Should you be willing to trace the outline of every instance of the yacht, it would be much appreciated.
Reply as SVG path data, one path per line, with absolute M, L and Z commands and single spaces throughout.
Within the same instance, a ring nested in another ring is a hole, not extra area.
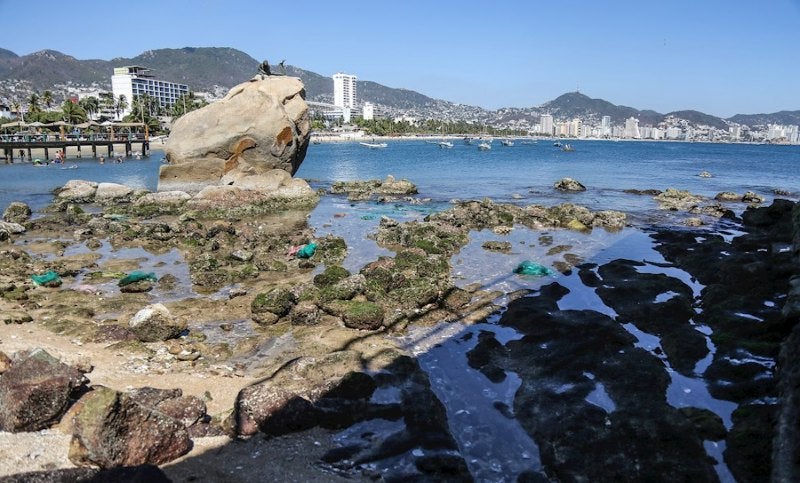
M 483 151 L 492 149 L 491 148 L 491 146 L 490 142 L 484 141 L 483 141 L 478 144 L 478 148 Z

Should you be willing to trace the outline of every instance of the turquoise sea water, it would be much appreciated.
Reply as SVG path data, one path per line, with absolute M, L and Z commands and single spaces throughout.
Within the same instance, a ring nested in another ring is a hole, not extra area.
M 453 199 L 492 198 L 498 201 L 513 201 L 519 203 L 554 203 L 569 201 L 583 204 L 593 209 L 643 210 L 654 206 L 649 197 L 634 197 L 623 192 L 624 189 L 664 189 L 672 187 L 707 196 L 723 191 L 754 191 L 771 201 L 775 189 L 791 192 L 794 200 L 800 190 L 800 146 L 650 142 L 574 141 L 575 152 L 564 152 L 554 147 L 552 141 L 540 140 L 535 144 L 524 144 L 520 141 L 508 148 L 495 141 L 491 151 L 481 151 L 474 145 L 466 145 L 456 139 L 453 149 L 442 149 L 421 139 L 389 141 L 386 149 L 368 149 L 356 143 L 336 143 L 311 145 L 297 175 L 323 187 L 333 181 L 384 178 L 388 175 L 409 179 L 418 185 L 421 197 L 443 202 Z M 121 164 L 107 162 L 102 165 L 90 158 L 70 159 L 63 165 L 36 167 L 28 163 L 0 166 L 0 208 L 15 200 L 25 201 L 36 209 L 45 206 L 51 199 L 51 191 L 71 179 L 115 182 L 155 190 L 162 153 L 156 149 L 144 160 L 130 159 Z M 563 177 L 574 178 L 586 186 L 588 190 L 578 196 L 559 194 L 552 189 L 553 183 Z M 698 177 L 703 170 L 712 173 L 712 178 Z

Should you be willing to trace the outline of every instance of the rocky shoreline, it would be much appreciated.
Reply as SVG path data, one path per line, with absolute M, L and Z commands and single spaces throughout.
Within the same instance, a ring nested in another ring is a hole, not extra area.
M 487 200 L 454 202 L 450 209 L 410 223 L 383 217 L 373 237 L 396 255 L 378 258 L 353 274 L 341 266 L 349 247 L 336 236 L 317 237 L 305 220 L 320 196 L 346 195 L 352 200 L 405 198 L 417 192 L 411 182 L 393 179 L 337 184 L 331 194 L 317 193 L 286 173 L 268 172 L 278 189 L 252 197 L 246 186 L 212 186 L 195 195 L 178 192 L 144 193 L 108 183 L 69 182 L 43 216 L 34 218 L 22 203 L 8 207 L 0 231 L 0 308 L 5 326 L 0 345 L 0 428 L 8 451 L 30 434 L 59 444 L 54 457 L 9 454 L 0 474 L 8 480 L 43 481 L 80 481 L 93 475 L 113 480 L 122 471 L 142 471 L 143 481 L 198 479 L 203 471 L 237 475 L 239 481 L 257 481 L 267 465 L 296 474 L 297 481 L 386 478 L 369 466 L 374 461 L 399 460 L 391 477 L 470 480 L 468 468 L 449 429 L 445 410 L 415 358 L 397 345 L 395 337 L 412 325 L 480 321 L 501 312 L 500 324 L 515 328 L 524 338 L 503 344 L 487 333 L 469 355 L 470 365 L 493 380 L 513 370 L 525 381 L 509 411 L 541 447 L 543 470 L 526 473 L 529 478 L 610 480 L 609 467 L 622 479 L 670 476 L 712 482 L 717 476 L 704 448 L 705 441 L 724 441 L 726 463 L 738 481 L 754 481 L 775 474 L 794 475 L 796 403 L 779 405 L 777 401 L 794 401 L 795 352 L 785 347 L 778 370 L 783 379 L 779 386 L 772 361 L 787 338 L 796 347 L 798 336 L 790 336 L 800 314 L 797 278 L 800 212 L 794 203 L 777 200 L 769 207 L 748 208 L 740 220 L 719 202 L 703 207 L 680 191 L 659 194 L 671 210 L 685 212 L 689 227 L 645 228 L 668 263 L 692 275 L 705 287 L 699 298 L 674 278 L 638 271 L 638 261 L 618 260 L 599 266 L 568 256 L 552 268 L 563 274 L 576 272 L 618 316 L 619 322 L 592 311 L 557 310 L 566 288 L 554 282 L 533 293 L 515 294 L 506 309 L 495 304 L 500 293 L 454 285 L 449 259 L 468 243 L 470 230 L 488 229 L 500 235 L 515 229 L 620 230 L 628 223 L 623 212 L 594 212 L 572 203 L 552 207 L 500 204 Z M 708 410 L 672 407 L 664 397 L 669 382 L 664 367 L 688 376 L 709 356 L 707 339 L 716 347 L 705 372 L 713 396 L 739 405 L 728 428 Z M 247 438 L 246 452 L 257 453 L 261 435 L 276 454 L 298 453 L 293 463 L 266 458 L 261 467 L 243 467 L 242 458 L 217 459 L 199 452 L 213 439 L 220 455 Z M 398 423 L 393 430 L 343 447 L 332 440 L 333 432 L 375 418 Z M 586 404 L 585 396 L 601 383 L 617 405 L 611 412 Z M 728 222 L 746 234 L 731 239 L 706 228 L 700 216 Z M 638 347 L 625 322 L 662 340 L 651 352 Z M 56 277 L 39 285 L 30 276 L 49 273 Z M 544 344 L 553 349 L 546 356 L 529 349 Z M 668 300 L 642 304 L 664 293 L 674 294 Z M 638 441 L 637 458 L 629 458 L 631 440 Z M 145 258 L 157 258 L 152 278 Z M 695 327 L 711 328 L 710 340 Z M 188 279 L 177 273 L 188 266 Z

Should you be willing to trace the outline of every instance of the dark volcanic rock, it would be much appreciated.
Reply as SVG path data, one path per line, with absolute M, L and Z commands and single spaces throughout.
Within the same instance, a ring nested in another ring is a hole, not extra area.
M 85 385 L 88 381 L 80 371 L 60 362 L 42 349 L 36 349 L 15 363 L 0 378 L 0 430 L 12 432 L 35 431 L 46 428 L 59 421 L 80 391 L 85 389 Z
M 518 374 L 524 380 L 514 399 L 513 413 L 539 446 L 543 465 L 551 478 L 567 481 L 647 481 L 659 480 L 716 481 L 716 473 L 703 448 L 703 440 L 689 419 L 666 402 L 665 394 L 670 378 L 659 358 L 634 346 L 636 339 L 617 321 L 594 311 L 558 310 L 558 300 L 568 292 L 555 282 L 529 296 L 513 301 L 501 318 L 500 324 L 513 326 L 526 335 L 502 346 L 488 333 L 471 354 L 471 363 L 485 369 L 495 367 Z M 598 391 L 607 394 L 607 402 L 602 405 L 589 402 L 588 397 Z

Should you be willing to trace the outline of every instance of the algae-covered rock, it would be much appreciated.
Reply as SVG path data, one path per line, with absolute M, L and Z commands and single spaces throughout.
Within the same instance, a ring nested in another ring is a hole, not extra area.
M 296 301 L 296 297 L 292 292 L 285 288 L 275 288 L 267 292 L 260 293 L 255 297 L 251 304 L 251 313 L 257 314 L 271 313 L 279 317 L 287 315 Z
M 14 223 L 23 223 L 29 219 L 32 213 L 31 208 L 26 204 L 22 202 L 11 202 L 4 211 L 2 219 L 7 222 Z
M 341 266 L 335 265 L 327 267 L 322 273 L 315 276 L 313 280 L 314 284 L 319 287 L 324 287 L 332 285 L 350 276 L 350 273 Z
M 340 317 L 344 321 L 344 325 L 349 328 L 364 330 L 374 330 L 380 328 L 383 323 L 384 315 L 384 310 L 379 304 L 367 301 L 345 300 L 335 300 L 324 305 L 324 309 L 333 315 Z

